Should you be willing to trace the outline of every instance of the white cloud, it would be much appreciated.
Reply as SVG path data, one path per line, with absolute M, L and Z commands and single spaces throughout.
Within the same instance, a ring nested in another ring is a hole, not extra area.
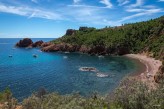
M 23 16 L 26 16 L 30 18 L 33 17 L 48 19 L 56 20 L 60 20 L 61 18 L 61 16 L 60 15 L 56 13 L 50 12 L 44 10 L 34 9 L 27 7 L 23 7 L 9 6 L 0 4 L 0 12 L 11 13 L 11 14 L 15 14 Z
M 31 0 L 32 2 L 37 3 L 38 3 L 38 0 Z
M 146 10 L 144 9 L 140 9 L 134 8 L 136 9 L 128 9 L 125 11 L 130 12 L 142 12 Z
M 74 4 L 76 4 L 82 1 L 80 0 L 73 0 Z
M 132 15 L 125 17 L 124 17 L 120 20 L 119 21 L 119 22 L 123 22 L 130 19 L 142 16 L 151 15 L 155 13 L 163 12 L 163 10 L 161 9 L 151 9 L 147 10 L 144 10 L 146 11 L 142 12 Z
M 136 0 L 136 3 L 129 6 L 132 7 L 142 6 L 144 2 L 144 0 Z
M 106 7 L 93 6 L 87 5 L 68 5 L 68 6 L 58 10 L 60 11 L 58 12 L 62 13 L 63 16 L 69 20 L 73 22 L 75 22 L 81 25 L 81 24 L 89 26 L 92 24 L 92 25 L 96 24 L 94 25 L 110 25 L 114 26 L 114 24 L 112 24 L 116 22 L 112 22 L 111 20 L 111 22 L 108 20 L 109 18 L 108 14 L 105 14 Z M 67 9 L 67 14 L 66 12 Z M 107 20 L 102 20 L 105 19 Z
M 105 7 L 96 6 L 88 5 L 79 5 L 73 4 L 75 5 L 66 5 L 70 7 L 85 8 L 97 8 L 104 9 L 108 7 Z
M 100 0 L 100 3 L 104 4 L 104 6 L 105 4 L 107 8 L 112 8 L 113 6 L 111 2 L 109 1 L 111 0 Z
M 158 0 L 158 2 L 164 2 L 164 0 Z
M 122 6 L 129 3 L 131 1 L 129 0 L 117 0 L 117 1 L 119 4 L 119 6 Z

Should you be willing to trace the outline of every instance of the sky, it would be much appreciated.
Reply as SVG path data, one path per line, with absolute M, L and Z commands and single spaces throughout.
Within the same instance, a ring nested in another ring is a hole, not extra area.
M 103 28 L 106 26 L 118 26 L 127 23 L 137 22 L 144 21 L 162 16 L 164 13 L 164 0 L 0 0 L 0 38 L 22 38 L 26 37 L 33 38 L 55 38 L 60 37 L 64 35 L 67 29 L 77 29 L 81 26 L 85 26 L 99 28 Z

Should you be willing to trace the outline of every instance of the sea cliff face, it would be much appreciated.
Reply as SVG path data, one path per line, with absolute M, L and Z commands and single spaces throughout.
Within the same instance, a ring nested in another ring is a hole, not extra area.
M 43 47 L 43 45 L 41 49 L 41 50 L 47 52 L 53 52 L 57 51 L 68 52 L 76 52 L 87 53 L 93 55 L 107 55 L 111 54 L 120 55 L 128 54 L 129 53 L 129 49 L 125 47 L 117 47 L 113 49 L 104 47 L 105 46 L 96 46 L 90 47 L 83 45 L 79 46 L 81 45 L 73 45 L 65 43 L 54 44 L 50 43 L 52 44 L 46 44 L 48 45 Z

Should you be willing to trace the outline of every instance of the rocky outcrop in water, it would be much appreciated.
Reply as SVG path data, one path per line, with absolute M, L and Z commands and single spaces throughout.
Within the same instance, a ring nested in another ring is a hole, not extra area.
M 25 38 L 21 40 L 17 43 L 16 44 L 17 47 L 41 47 L 44 42 L 41 40 L 34 43 L 33 42 L 30 38 Z
M 32 40 L 28 38 L 24 38 L 24 39 L 19 41 L 16 45 L 16 46 L 21 47 L 28 47 L 32 46 L 33 42 Z

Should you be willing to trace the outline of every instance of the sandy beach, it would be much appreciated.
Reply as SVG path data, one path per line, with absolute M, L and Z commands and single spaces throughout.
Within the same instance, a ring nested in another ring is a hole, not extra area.
M 155 88 L 155 84 L 156 84 L 154 80 L 154 76 L 158 70 L 159 68 L 162 64 L 162 62 L 158 60 L 156 60 L 153 58 L 147 56 L 143 54 L 126 54 L 128 55 L 124 55 L 130 58 L 138 59 L 140 62 L 144 64 L 146 68 L 145 68 L 144 72 L 139 72 L 138 75 L 134 76 L 134 78 L 143 82 L 148 85 L 149 88 Z

